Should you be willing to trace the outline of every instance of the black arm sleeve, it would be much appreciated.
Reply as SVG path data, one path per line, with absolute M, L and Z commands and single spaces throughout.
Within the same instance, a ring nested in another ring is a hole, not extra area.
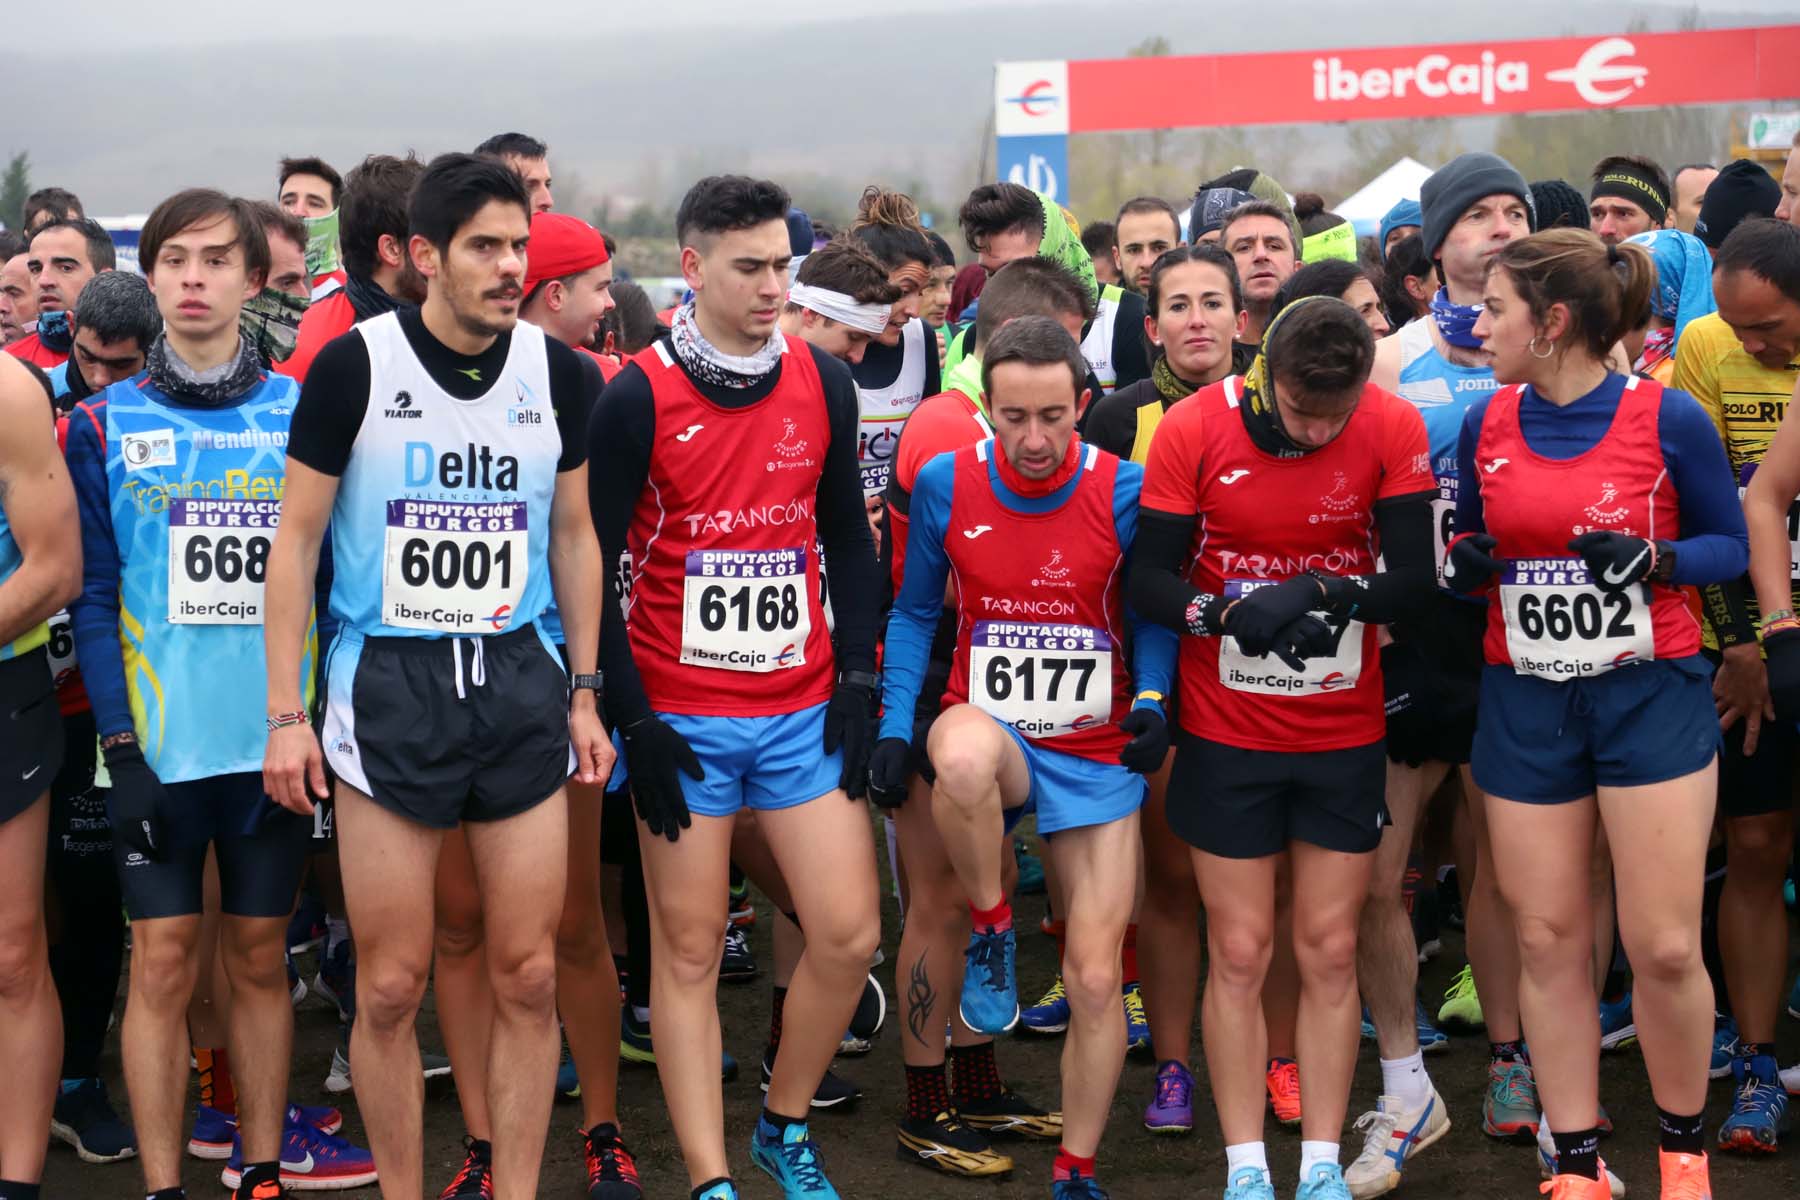
M 1118 389 L 1150 377 L 1151 369 L 1145 331 L 1146 303 L 1137 293 L 1128 291 L 1121 298 L 1113 332 L 1112 360 Z
M 286 455 L 323 474 L 339 478 L 345 470 L 367 409 L 371 376 L 368 352 L 361 335 L 352 330 L 330 341 L 315 358 L 300 391 L 300 396 L 291 418 Z
M 1183 565 L 1191 545 L 1196 518 L 1193 514 L 1176 514 L 1140 507 L 1136 534 L 1131 548 L 1132 564 L 1129 580 L 1129 603 L 1141 616 L 1182 634 L 1190 633 L 1186 615 L 1190 603 L 1206 597 L 1186 579 Z
M 1327 583 L 1328 609 L 1346 614 L 1354 604 L 1354 617 L 1367 623 L 1385 624 L 1419 617 L 1429 602 L 1435 586 L 1430 498 L 1435 492 L 1381 499 L 1374 506 L 1374 516 L 1385 569 L 1380 572 Z
M 550 383 L 553 409 L 562 447 L 557 467 L 558 473 L 576 469 L 588 460 L 587 429 L 602 383 L 598 368 L 587 356 L 576 352 L 552 338 L 546 337 L 547 367 Z
M 1744 576 L 1737 579 L 1704 586 L 1700 590 L 1704 614 L 1708 623 L 1714 631 L 1721 649 L 1756 641 L 1755 623 L 1750 612 L 1749 593 Z
M 603 393 L 588 426 L 589 494 L 591 512 L 601 548 L 604 591 L 600 661 L 606 682 L 604 693 L 607 717 L 615 727 L 630 724 L 652 713 L 632 658 L 620 604 L 626 586 L 619 570 L 627 547 L 627 533 L 636 503 L 647 479 L 655 424 L 655 409 L 649 381 L 639 368 L 629 364 Z
M 869 532 L 857 455 L 860 414 L 856 388 L 846 365 L 811 346 L 823 388 L 831 436 L 816 494 L 816 522 L 829 574 L 835 627 L 834 638 L 839 670 L 875 671 L 875 644 L 882 592 L 873 542 Z

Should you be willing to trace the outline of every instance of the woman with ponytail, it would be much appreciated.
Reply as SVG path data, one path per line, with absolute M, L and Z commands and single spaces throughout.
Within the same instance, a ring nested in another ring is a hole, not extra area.
M 1713 996 L 1699 944 L 1705 854 L 1714 811 L 1719 730 L 1698 626 L 1680 589 L 1737 578 L 1748 560 L 1744 523 L 1718 434 L 1692 396 L 1610 370 L 1607 359 L 1622 336 L 1644 324 L 1657 276 L 1649 254 L 1639 245 L 1608 246 L 1590 232 L 1559 228 L 1509 243 L 1492 258 L 1475 331 L 1502 387 L 1466 412 L 1457 453 L 1462 487 L 1444 577 L 1448 587 L 1490 601 L 1472 770 L 1486 801 L 1498 886 L 1516 914 L 1522 965 L 1521 1006 L 1543 1114 L 1554 1144 L 1552 1200 L 1605 1200 L 1611 1194 L 1597 1154 L 1599 1025 L 1594 987 L 1590 872 L 1598 823 L 1604 820 L 1616 882 L 1619 932 L 1635 972 L 1634 1014 L 1660 1122 L 1663 1200 L 1702 1200 L 1710 1195 L 1701 1127 L 1713 1030 Z

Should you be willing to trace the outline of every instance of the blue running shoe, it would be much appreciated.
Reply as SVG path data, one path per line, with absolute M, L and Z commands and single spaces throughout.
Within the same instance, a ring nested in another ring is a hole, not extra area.
M 288 1191 L 341 1190 L 365 1187 L 377 1183 L 378 1177 L 372 1154 L 340 1137 L 324 1133 L 305 1122 L 299 1108 L 289 1105 L 280 1153 L 280 1183 Z M 221 1174 L 221 1181 L 227 1188 L 236 1189 L 241 1181 L 243 1167 L 241 1140 L 234 1142 L 230 1159 Z
M 1739 1032 L 1734 1019 L 1723 1014 L 1715 1013 L 1715 1031 L 1709 1068 L 1709 1079 L 1725 1078 L 1731 1074 L 1739 1043 Z
M 571 1100 L 580 1098 L 581 1088 L 576 1069 L 567 1050 L 565 1049 L 556 1075 L 555 1093 L 558 1098 Z
M 1053 1180 L 1052 1200 L 1109 1200 L 1108 1195 L 1093 1178 L 1074 1172 L 1069 1179 Z
M 990 1035 L 1008 1032 L 1019 1020 L 1015 972 L 1016 941 L 1013 928 L 1000 931 L 990 928 L 972 930 L 968 945 L 960 1001 L 960 1015 L 971 1030 Z
M 779 1130 L 763 1118 L 759 1118 L 750 1146 L 751 1160 L 781 1186 L 784 1200 L 840 1200 L 839 1194 L 824 1175 L 821 1159 L 806 1124 L 791 1124 Z
M 739 1194 L 731 1180 L 721 1180 L 699 1195 L 698 1200 L 739 1200 Z
M 1788 1132 L 1788 1094 L 1780 1081 L 1777 1063 L 1772 1055 L 1760 1054 L 1753 1058 L 1737 1057 L 1730 1066 L 1736 1084 L 1732 1113 L 1721 1124 L 1718 1135 L 1719 1150 L 1747 1153 L 1773 1153 L 1778 1150 L 1780 1137 Z
M 1449 1038 L 1434 1022 L 1430 1014 L 1421 1001 L 1416 1000 L 1415 1019 L 1417 1039 L 1422 1053 L 1428 1054 L 1447 1052 L 1449 1048 Z
M 1241 1167 L 1230 1175 L 1226 1190 L 1223 1195 L 1223 1200 L 1276 1200 L 1276 1194 L 1264 1171 L 1256 1166 Z
M 207 1105 L 198 1105 L 187 1147 L 188 1156 L 204 1160 L 225 1160 L 231 1156 L 237 1131 L 235 1119 L 217 1109 Z
M 1126 1048 L 1128 1053 L 1146 1054 L 1150 1051 L 1152 1043 L 1151 1031 L 1139 983 L 1124 985 L 1123 999 L 1126 1022 Z
M 1024 1032 L 1045 1035 L 1061 1034 L 1068 1029 L 1071 1009 L 1060 973 L 1052 986 L 1034 1005 L 1027 1008 L 1021 1013 L 1021 1027 Z
M 1599 1007 L 1602 1051 L 1619 1050 L 1633 1045 L 1637 1040 L 1637 1031 L 1632 1016 L 1631 995 L 1628 991 L 1619 1000 L 1611 1002 L 1601 1001 Z
M 134 1131 L 110 1104 L 104 1081 L 98 1078 L 61 1081 L 56 1094 L 50 1128 L 51 1136 L 73 1147 L 82 1161 L 95 1164 L 114 1162 L 135 1156 L 137 1152 Z
M 1018 895 L 1037 895 L 1044 894 L 1046 890 L 1046 882 L 1044 870 L 1041 860 L 1026 847 L 1021 837 L 1013 837 L 1013 844 L 1018 873 L 1017 884 L 1015 890 Z
M 1300 1181 L 1296 1193 L 1296 1200 L 1352 1200 L 1342 1169 L 1336 1162 L 1319 1162 L 1314 1164 L 1306 1178 Z

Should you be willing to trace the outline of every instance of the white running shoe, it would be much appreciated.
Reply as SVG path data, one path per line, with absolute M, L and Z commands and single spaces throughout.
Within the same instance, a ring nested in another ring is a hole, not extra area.
M 1433 1087 L 1429 1097 L 1417 1108 L 1407 1109 L 1399 1098 L 1389 1095 L 1379 1096 L 1377 1109 L 1363 1114 L 1354 1124 L 1354 1128 L 1364 1132 L 1364 1147 L 1343 1175 L 1353 1198 L 1360 1200 L 1385 1195 L 1398 1187 L 1404 1170 L 1413 1155 L 1431 1145 L 1449 1131 L 1451 1124 L 1443 1099 Z
M 1540 1177 L 1546 1181 L 1554 1177 L 1557 1155 L 1547 1120 L 1540 1120 L 1537 1140 L 1540 1160 Z M 1624 1200 L 1627 1194 L 1626 1183 L 1608 1168 L 1602 1158 L 1599 1169 L 1607 1181 L 1613 1200 Z

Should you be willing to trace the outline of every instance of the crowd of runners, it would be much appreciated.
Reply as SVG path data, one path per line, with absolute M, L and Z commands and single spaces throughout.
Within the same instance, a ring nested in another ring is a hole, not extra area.
M 1581 189 L 1477 152 L 1447 162 L 1363 240 L 1319 199 L 1246 167 L 1205 182 L 1183 203 L 1138 196 L 1093 226 L 1018 183 L 983 184 L 934 232 L 909 196 L 871 185 L 842 232 L 811 221 L 777 182 L 713 175 L 690 187 L 676 217 L 685 299 L 665 311 L 615 270 L 612 239 L 555 206 L 545 144 L 518 132 L 430 160 L 374 154 L 343 175 L 318 157 L 282 159 L 266 201 L 189 188 L 154 206 L 131 273 L 71 190 L 35 192 L 0 258 L 0 890 L 0 1200 L 35 1200 L 52 1139 L 97 1165 L 132 1160 L 150 1200 L 182 1198 L 183 1156 L 214 1160 L 238 1198 L 378 1185 L 386 1197 L 534 1197 L 555 1096 L 579 1097 L 589 1200 L 679 1194 L 640 1181 L 617 1091 L 620 1060 L 654 1064 L 694 1200 L 733 1200 L 739 1149 L 792 1200 L 838 1196 L 812 1115 L 860 1096 L 831 1066 L 889 1027 L 905 1065 L 905 1109 L 891 1117 L 901 1157 L 947 1177 L 998 1177 L 1041 1141 L 1056 1200 L 1103 1199 L 1101 1163 L 1147 1135 L 1220 1138 L 1226 1200 L 1341 1200 L 1388 1194 L 1452 1124 L 1424 1061 L 1452 1027 L 1487 1031 L 1481 1133 L 1535 1146 L 1553 1200 L 1622 1196 L 1602 1157 L 1601 1051 L 1639 1044 L 1657 1115 L 1664 1200 L 1707 1200 L 1709 1154 L 1777 1151 L 1800 1079 L 1774 1052 L 1787 992 L 1800 696 L 1800 430 L 1783 421 L 1800 380 L 1800 147 L 1784 171 L 1607 157 Z M 774 932 L 763 1110 L 751 1129 L 726 1129 L 717 983 L 754 975 L 752 887 Z M 290 1102 L 294 1004 L 313 991 L 337 1006 L 344 1034 L 324 1087 L 356 1098 L 368 1147 L 344 1139 L 341 1111 Z M 452 1071 L 467 1157 L 452 1178 L 426 1178 L 424 1079 Z M 1062 1094 L 1025 1097 L 1006 1084 L 999 1037 L 1062 1036 Z M 1440 1008 L 1418 995 L 1434 907 L 1466 926 L 1467 963 Z M 1057 978 L 1018 979 L 1019 894 L 1043 889 Z M 1106 1128 L 1128 1051 L 1158 1064 L 1139 1129 Z M 1361 1040 L 1381 1059 L 1376 1109 L 1348 1109 Z M 1268 1118 L 1300 1129 L 1299 1162 L 1270 1162 Z M 445 1053 L 422 1052 L 414 1023 L 429 986 Z M 881 861 L 902 915 L 883 956 Z M 98 1058 L 114 1044 L 129 1103 L 108 1096 Z M 1014 827 L 1031 815 L 1045 855 L 1025 855 Z

